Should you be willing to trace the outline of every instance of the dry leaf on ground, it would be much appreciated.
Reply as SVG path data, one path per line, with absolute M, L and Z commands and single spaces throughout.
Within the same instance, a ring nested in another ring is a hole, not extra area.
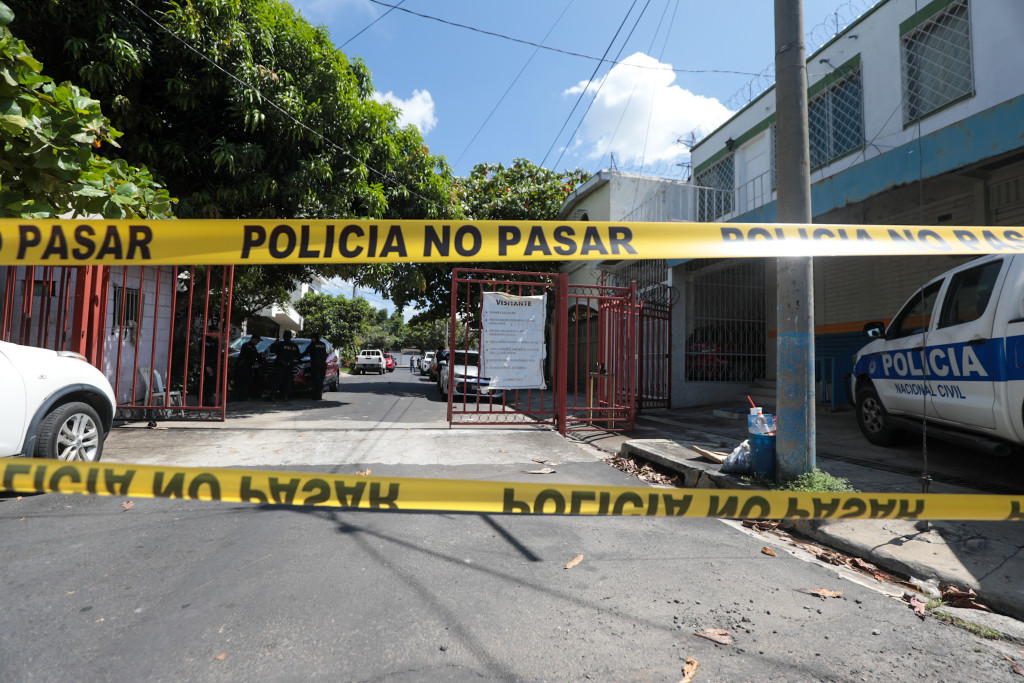
M 905 600 L 912 606 L 914 613 L 922 619 L 926 618 L 926 608 L 927 602 L 916 595 L 905 596 Z
M 693 681 L 699 666 L 699 663 L 693 658 L 688 657 L 682 671 L 683 677 L 678 683 L 690 683 Z
M 761 549 L 761 553 L 773 557 L 777 557 L 777 554 L 770 548 L 766 546 Z
M 583 559 L 584 555 L 580 554 L 568 562 L 564 567 L 564 569 L 569 569 L 579 564 Z
M 552 468 L 547 467 L 537 470 L 530 470 L 524 471 L 525 473 L 536 474 L 549 474 L 557 472 Z
M 797 591 L 817 596 L 823 599 L 828 598 L 837 598 L 842 596 L 844 592 L 842 590 L 834 591 L 822 588 L 816 588 L 812 589 L 806 588 L 798 588 Z
M 355 476 L 370 476 L 372 472 L 373 471 L 369 468 L 365 469 L 367 470 L 356 471 Z
M 532 457 L 531 460 L 538 463 L 542 464 L 546 462 L 546 459 L 538 457 Z
M 134 502 L 130 500 L 126 501 L 124 501 L 121 505 L 122 508 L 126 511 L 132 509 L 134 506 Z
M 940 585 L 940 589 L 942 600 L 948 605 L 955 608 L 974 609 L 990 612 L 993 612 L 990 608 L 982 604 L 976 602 L 977 595 L 973 589 L 962 589 L 952 584 L 945 583 Z
M 704 630 L 695 632 L 695 635 L 708 639 L 721 644 L 733 644 L 734 640 L 725 629 L 715 628 L 705 628 Z
M 218 661 L 224 661 L 226 658 L 226 653 L 220 653 L 214 658 Z

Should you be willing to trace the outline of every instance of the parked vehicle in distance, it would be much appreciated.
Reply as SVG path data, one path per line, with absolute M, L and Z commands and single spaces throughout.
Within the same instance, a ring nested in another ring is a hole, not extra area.
M 421 376 L 429 374 L 431 365 L 433 362 L 436 351 L 426 351 L 419 363 L 419 371 Z
M 364 374 L 371 372 L 382 374 L 386 371 L 386 364 L 382 350 L 378 349 L 363 349 L 357 358 L 353 369 L 356 374 Z
M 447 358 L 438 364 L 438 389 L 443 397 L 447 397 L 450 383 L 452 396 L 479 396 L 482 401 L 492 398 L 500 400 L 503 396 L 502 390 L 491 391 L 489 387 L 489 378 L 483 378 L 479 376 L 479 352 L 472 350 L 457 350 L 448 352 Z
M 864 333 L 874 339 L 854 355 L 854 370 L 848 382 L 861 432 L 872 444 L 887 445 L 897 442 L 907 430 L 920 431 L 927 419 L 927 435 L 1004 455 L 1024 444 L 1024 255 L 992 255 L 972 261 L 933 278 L 907 301 L 887 326 L 880 322 L 866 323 Z
M 696 328 L 688 337 L 685 350 L 686 358 L 686 381 L 747 382 L 763 378 L 765 370 L 765 331 L 762 324 L 740 322 L 732 322 Z
M 394 372 L 396 363 L 394 356 L 390 353 L 383 353 L 384 358 L 387 372 Z
M 254 387 L 254 394 L 260 394 L 263 388 L 271 385 L 274 355 L 269 353 L 269 348 L 276 339 L 263 336 L 258 345 L 260 363 L 257 376 L 260 381 L 258 387 Z M 324 381 L 324 391 L 337 391 L 340 371 L 340 361 L 336 351 L 330 342 L 323 340 L 327 346 L 328 353 Z M 293 391 L 310 391 L 309 382 L 310 360 L 304 359 L 299 361 L 294 370 Z M 229 345 L 229 382 L 234 381 L 234 366 L 242 346 L 250 339 L 250 335 L 244 335 Z M 300 356 L 305 353 L 312 339 L 306 338 L 292 338 L 299 348 Z
M 112 388 L 105 375 L 78 353 L 35 348 L 0 341 L 0 385 L 3 389 L 5 407 L 0 413 L 0 456 L 23 456 L 94 462 L 100 460 L 105 439 L 111 428 L 116 408 L 116 399 Z

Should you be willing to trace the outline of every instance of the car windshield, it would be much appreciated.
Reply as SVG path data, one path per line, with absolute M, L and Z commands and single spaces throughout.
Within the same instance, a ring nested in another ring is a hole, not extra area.
M 479 354 L 475 352 L 453 351 L 449 358 L 449 362 L 454 365 L 461 365 L 478 366 Z

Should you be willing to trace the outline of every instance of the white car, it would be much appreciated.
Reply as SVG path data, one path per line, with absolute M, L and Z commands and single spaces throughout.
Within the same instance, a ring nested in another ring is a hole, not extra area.
M 493 390 L 489 389 L 489 378 L 483 378 L 479 376 L 479 351 L 472 351 L 457 350 L 449 352 L 447 359 L 440 361 L 438 376 L 438 389 L 443 397 L 447 397 L 450 381 L 452 385 L 451 391 L 453 396 L 479 396 L 480 400 L 486 401 L 490 398 L 501 399 L 503 395 L 502 390 L 498 389 Z M 451 374 L 452 380 L 448 379 Z
M 436 351 L 426 351 L 419 364 L 420 375 L 425 375 L 429 374 L 432 362 L 433 363 Z
M 18 456 L 39 457 L 96 462 L 100 459 L 105 438 L 111 427 L 116 409 L 116 399 L 110 384 L 104 375 L 81 355 L 70 351 L 55 351 L 19 345 L 0 341 L 0 405 L 0 456 Z

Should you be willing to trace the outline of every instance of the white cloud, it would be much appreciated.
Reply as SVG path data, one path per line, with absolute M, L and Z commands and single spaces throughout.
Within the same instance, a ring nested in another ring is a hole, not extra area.
M 402 100 L 390 91 L 384 94 L 374 91 L 373 99 L 382 103 L 389 103 L 400 110 L 399 126 L 415 125 L 424 136 L 437 125 L 434 102 L 429 91 L 423 90 L 414 90 L 412 96 L 406 100 Z
M 733 114 L 716 99 L 697 95 L 674 84 L 675 75 L 670 66 L 638 51 L 613 68 L 600 80 L 589 83 L 583 81 L 565 91 L 565 95 L 579 95 L 585 87 L 591 94 L 597 92 L 596 98 L 577 135 L 584 155 L 590 159 L 597 159 L 612 153 L 623 163 L 651 163 L 677 160 L 688 157 L 688 149 L 677 140 L 694 130 L 711 131 Z

